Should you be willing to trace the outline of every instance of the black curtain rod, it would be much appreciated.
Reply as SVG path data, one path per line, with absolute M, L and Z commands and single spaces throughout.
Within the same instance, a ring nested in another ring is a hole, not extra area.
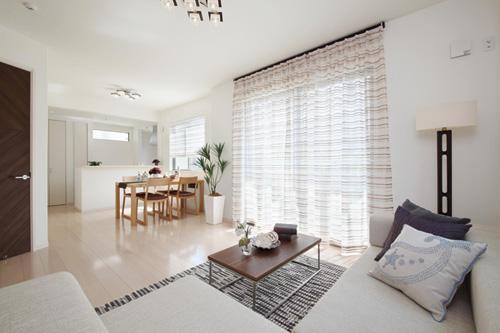
M 285 59 L 266 66 L 251 72 L 238 77 L 232 81 L 236 81 L 254 74 L 265 70 L 298 57 L 302 56 L 306 54 L 317 50 L 344 40 L 366 32 L 370 30 L 374 29 L 380 26 L 385 29 L 385 22 L 383 21 L 377 24 L 363 29 L 348 35 L 323 44 L 319 46 L 313 48 L 292 56 Z

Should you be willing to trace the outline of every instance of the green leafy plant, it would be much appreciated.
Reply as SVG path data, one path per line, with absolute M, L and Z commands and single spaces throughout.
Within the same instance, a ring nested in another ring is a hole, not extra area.
M 237 222 L 235 232 L 237 236 L 242 236 L 240 239 L 238 244 L 240 247 L 248 245 L 250 242 L 250 234 L 255 224 L 254 222 Z
M 229 164 L 229 162 L 223 159 L 222 156 L 225 144 L 223 143 L 211 144 L 207 144 L 198 150 L 198 157 L 194 164 L 203 170 L 204 174 L 204 178 L 208 186 L 210 196 L 218 196 L 222 195 L 217 192 L 217 186 L 219 183 L 225 170 Z

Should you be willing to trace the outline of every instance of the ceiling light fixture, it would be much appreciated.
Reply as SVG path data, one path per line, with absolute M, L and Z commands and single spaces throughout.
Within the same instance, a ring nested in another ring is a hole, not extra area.
M 110 95 L 116 98 L 123 97 L 127 97 L 131 100 L 135 100 L 140 98 L 143 96 L 142 95 L 134 90 L 130 89 L 118 88 L 110 93 Z
M 205 7 L 208 15 L 208 21 L 214 25 L 217 25 L 223 22 L 223 15 L 221 10 L 222 6 L 222 0 L 160 0 L 164 7 L 170 10 L 174 7 L 178 7 L 180 3 L 183 4 L 187 12 L 189 18 L 193 24 L 197 25 L 204 20 L 203 17 L 202 6 Z

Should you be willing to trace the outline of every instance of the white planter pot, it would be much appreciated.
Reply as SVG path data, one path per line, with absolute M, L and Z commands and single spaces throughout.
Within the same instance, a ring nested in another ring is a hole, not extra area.
M 225 196 L 211 196 L 205 195 L 204 198 L 205 211 L 206 221 L 209 224 L 217 224 L 222 223 L 223 219 L 223 215 L 224 207 Z

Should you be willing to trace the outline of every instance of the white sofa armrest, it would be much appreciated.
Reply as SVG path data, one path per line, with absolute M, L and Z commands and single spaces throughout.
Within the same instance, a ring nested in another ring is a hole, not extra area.
M 6 287 L 0 289 L 0 332 L 7 333 L 62 332 L 83 333 L 90 332 L 95 333 L 108 332 L 103 323 L 100 319 L 75 278 L 69 272 L 59 272 Z
M 393 214 L 389 213 L 382 214 L 375 214 L 370 216 L 369 227 L 369 241 L 372 246 L 382 247 L 387 237 L 393 223 L 394 218 Z

